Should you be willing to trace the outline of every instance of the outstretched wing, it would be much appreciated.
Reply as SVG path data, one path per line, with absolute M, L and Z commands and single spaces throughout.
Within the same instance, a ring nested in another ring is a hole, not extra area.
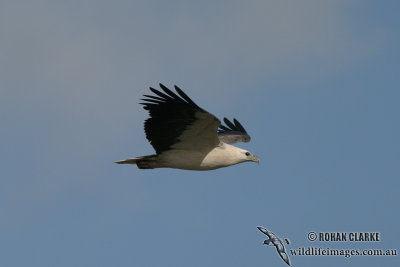
M 220 141 L 228 144 L 232 144 L 238 142 L 248 142 L 250 141 L 250 137 L 247 133 L 243 126 L 235 119 L 233 119 L 233 123 L 226 118 L 224 118 L 224 123 L 225 121 L 226 126 L 222 125 L 219 126 L 218 135 L 218 137 Z
M 179 88 L 175 85 L 175 89 L 178 95 L 160 83 L 160 86 L 164 93 L 153 88 L 149 89 L 157 96 L 151 95 L 143 95 L 147 98 L 141 100 L 147 101 L 139 104 L 144 105 L 144 109 L 148 110 L 150 117 L 146 120 L 144 125 L 146 137 L 159 155 L 161 153 L 172 148 L 186 150 L 193 150 L 208 151 L 217 146 L 220 142 L 217 135 L 217 129 L 221 123 L 215 116 L 199 107 Z
M 273 238 L 274 237 L 270 234 L 272 233 L 270 232 L 266 229 L 260 226 L 256 227 L 263 233 L 269 237 L 269 238 Z
M 284 251 L 283 252 L 278 250 L 278 253 L 279 255 L 285 263 L 287 263 L 290 267 L 291 263 L 290 265 L 290 259 L 288 255 L 287 254 L 286 250 Z

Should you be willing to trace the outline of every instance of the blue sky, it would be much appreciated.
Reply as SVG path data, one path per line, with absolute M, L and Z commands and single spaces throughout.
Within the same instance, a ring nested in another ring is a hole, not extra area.
M 288 249 L 311 246 L 347 249 L 398 249 L 400 149 L 399 104 L 400 44 L 398 11 L 400 6 L 397 1 L 138 1 L 5 1 L 0 3 L 0 150 L 0 266 L 285 266 L 273 248 L 261 246 L 264 237 L 256 228 L 259 224 L 292 241 Z M 239 119 L 253 138 L 251 143 L 237 145 L 251 151 L 260 158 L 260 165 L 248 163 L 208 172 L 196 172 L 168 169 L 140 170 L 133 166 L 122 166 L 111 163 L 116 160 L 154 153 L 145 138 L 142 125 L 148 114 L 137 103 L 150 86 L 157 87 L 159 82 L 171 87 L 176 83 L 200 106 L 217 116 Z M 398 265 L 398 257 L 291 257 L 292 266 L 339 265 L 343 266 Z M 309 242 L 306 238 L 308 231 L 325 232 L 381 232 L 381 243 L 335 243 Z

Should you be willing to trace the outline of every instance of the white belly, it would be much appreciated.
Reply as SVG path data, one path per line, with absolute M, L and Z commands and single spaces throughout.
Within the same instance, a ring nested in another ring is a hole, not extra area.
M 206 152 L 185 150 L 172 150 L 166 151 L 157 156 L 157 168 L 173 168 L 191 170 L 211 170 L 219 168 L 225 167 L 239 163 L 240 161 L 236 160 L 230 150 L 225 146 L 234 147 L 229 145 L 225 145 L 216 147 L 210 151 Z

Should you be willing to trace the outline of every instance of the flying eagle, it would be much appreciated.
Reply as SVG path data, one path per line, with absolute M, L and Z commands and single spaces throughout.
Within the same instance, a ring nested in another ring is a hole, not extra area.
M 224 119 L 226 126 L 222 125 L 220 120 L 210 113 L 201 108 L 196 104 L 179 88 L 175 85 L 176 94 L 162 84 L 160 86 L 164 93 L 155 89 L 150 87 L 150 90 L 156 95 L 144 95 L 145 99 L 140 99 L 146 102 L 140 104 L 144 105 L 144 109 L 149 111 L 150 118 L 145 121 L 144 128 L 146 137 L 156 151 L 156 154 L 117 161 L 114 163 L 123 164 L 136 164 L 139 169 L 172 168 L 190 170 L 211 170 L 229 166 L 248 161 L 259 162 L 258 158 L 249 151 L 230 145 L 237 142 L 250 142 L 250 137 L 242 126 L 235 118 L 232 122 L 225 118 Z

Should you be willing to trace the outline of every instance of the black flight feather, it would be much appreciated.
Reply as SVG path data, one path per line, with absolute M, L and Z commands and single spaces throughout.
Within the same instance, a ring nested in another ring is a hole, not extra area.
M 225 121 L 226 126 L 224 125 L 220 125 L 219 128 L 218 132 L 220 133 L 229 132 L 234 132 L 232 131 L 240 132 L 246 134 L 248 134 L 247 133 L 243 126 L 235 119 L 233 119 L 234 124 L 226 118 L 224 118 L 224 123 Z
M 148 110 L 150 117 L 145 122 L 145 129 L 146 137 L 154 148 L 158 154 L 169 149 L 174 144 L 180 141 L 179 138 L 188 126 L 196 121 L 195 112 L 206 112 L 195 104 L 182 90 L 175 86 L 175 88 L 179 96 L 161 83 L 160 86 L 163 92 L 150 87 L 150 90 L 157 96 L 147 95 L 143 95 L 148 99 L 141 99 L 146 102 L 140 103 L 140 104 L 144 105 L 144 109 Z

